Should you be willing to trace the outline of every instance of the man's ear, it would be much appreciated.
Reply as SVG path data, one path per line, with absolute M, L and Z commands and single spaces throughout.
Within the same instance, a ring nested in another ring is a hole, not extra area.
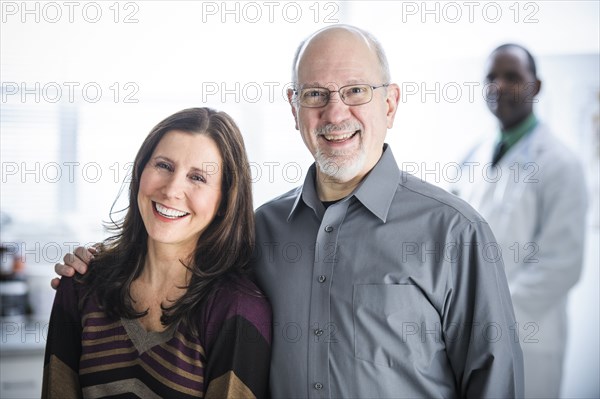
M 288 87 L 287 92 L 288 101 L 291 107 L 292 113 L 294 117 L 296 130 L 299 130 L 297 114 L 297 111 L 294 100 L 294 90 Z
M 535 91 L 533 95 L 536 96 L 540 93 L 542 85 L 542 81 L 538 79 L 536 79 L 536 84 Z
M 393 127 L 393 125 L 400 97 L 400 89 L 398 85 L 391 83 L 387 88 L 387 99 L 386 97 L 387 111 L 386 113 L 387 117 L 387 128 L 389 129 Z
M 527 103 L 535 103 L 538 101 L 534 98 L 540 93 L 541 89 L 542 82 L 538 79 L 535 79 L 537 80 L 527 83 L 524 89 L 525 90 L 524 97 L 523 101 Z

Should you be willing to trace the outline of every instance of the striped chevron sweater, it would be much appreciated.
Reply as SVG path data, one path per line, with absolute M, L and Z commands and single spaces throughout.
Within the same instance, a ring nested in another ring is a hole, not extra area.
M 82 397 L 87 398 L 111 397 L 170 398 L 242 398 L 263 397 L 267 396 L 271 332 L 271 310 L 266 298 L 251 294 L 257 288 L 247 280 L 240 284 L 228 283 L 212 296 L 198 316 L 201 333 L 197 336 L 190 335 L 182 322 L 161 332 L 147 332 L 136 319 L 109 319 L 93 299 L 87 299 L 80 309 L 78 305 L 83 287 L 72 279 L 63 277 L 56 295 L 50 320 L 44 367 L 43 397 L 52 398 Z

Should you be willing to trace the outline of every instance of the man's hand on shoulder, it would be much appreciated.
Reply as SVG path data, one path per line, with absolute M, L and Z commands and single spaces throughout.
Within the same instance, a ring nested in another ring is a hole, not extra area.
M 94 247 L 84 248 L 86 247 L 77 247 L 74 251 L 74 253 L 68 253 L 63 258 L 64 264 L 58 262 L 55 266 L 55 271 L 58 275 L 70 277 L 76 273 L 85 274 L 88 266 L 91 261 L 98 252 L 98 250 Z M 52 288 L 57 289 L 60 284 L 60 278 L 57 277 L 51 280 L 51 284 Z

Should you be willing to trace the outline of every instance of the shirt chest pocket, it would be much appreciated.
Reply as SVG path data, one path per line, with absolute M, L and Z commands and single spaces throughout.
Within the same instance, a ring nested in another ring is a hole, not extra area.
M 405 284 L 355 284 L 353 294 L 354 340 L 354 354 L 356 358 L 389 367 L 397 367 L 401 365 L 412 364 L 416 367 L 429 364 L 433 356 L 444 348 L 441 323 L 438 314 L 435 309 L 417 286 Z

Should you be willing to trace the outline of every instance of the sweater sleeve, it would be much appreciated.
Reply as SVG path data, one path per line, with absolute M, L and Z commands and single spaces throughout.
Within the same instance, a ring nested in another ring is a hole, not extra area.
M 45 352 L 42 391 L 41 398 L 77 398 L 82 397 L 78 374 L 81 351 L 81 319 L 78 307 L 79 298 L 72 278 L 63 277 L 56 293 L 50 318 L 48 334 Z
M 253 286 L 251 294 L 246 281 L 243 288 L 224 287 L 217 292 L 213 301 L 209 302 L 210 308 L 207 313 L 208 317 L 205 334 L 206 339 L 207 365 L 205 375 L 206 398 L 260 398 L 267 397 L 268 391 L 271 345 L 271 308 L 266 298 L 260 294 L 253 294 L 259 290 Z

